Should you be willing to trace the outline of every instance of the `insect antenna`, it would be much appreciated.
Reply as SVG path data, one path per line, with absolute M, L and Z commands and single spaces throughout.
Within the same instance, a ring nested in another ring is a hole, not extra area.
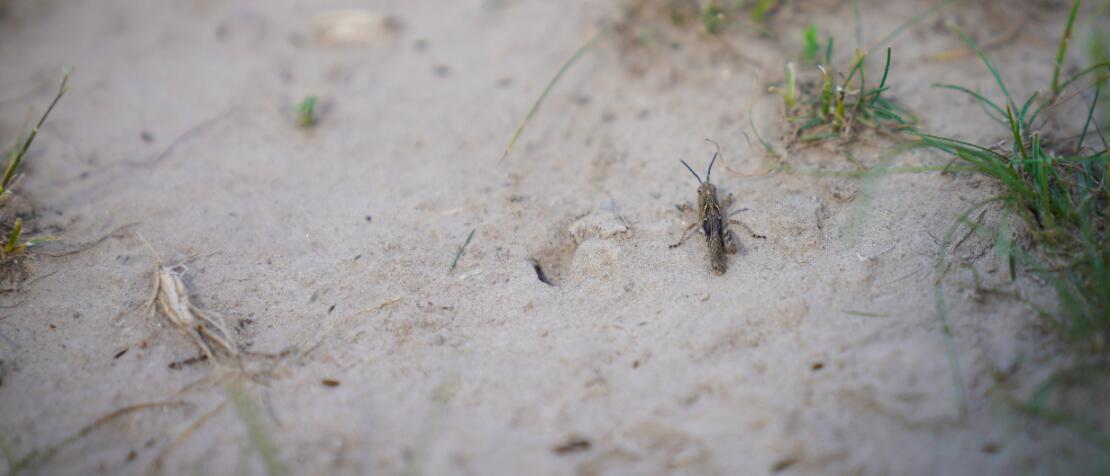
M 719 154 L 720 153 L 715 153 L 710 163 L 707 171 L 707 175 L 706 182 L 709 182 L 710 178 L 711 171 L 716 159 L 718 158 Z
M 684 160 L 680 159 L 680 162 L 693 174 L 700 184 L 702 183 L 702 179 L 700 177 Z
M 716 151 L 713 157 L 709 166 L 708 167 L 706 181 L 709 182 L 710 178 L 711 171 L 716 159 L 721 155 L 720 148 L 719 144 L 717 142 L 707 138 L 705 140 L 711 143 L 716 147 Z

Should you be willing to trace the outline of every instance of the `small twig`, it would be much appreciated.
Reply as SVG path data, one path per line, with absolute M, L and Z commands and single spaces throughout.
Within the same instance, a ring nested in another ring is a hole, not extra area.
M 11 310 L 22 305 L 27 302 L 27 300 L 23 300 L 15 304 L 11 304 L 5 305 L 0 306 L 0 310 Z M 6 320 L 7 316 L 0 316 L 0 321 Z
M 969 238 L 975 231 L 978 224 L 982 220 L 984 216 L 988 209 L 984 209 L 979 215 L 973 223 L 969 224 L 969 232 L 962 237 L 959 241 L 957 241 L 952 250 L 953 255 L 961 244 Z
M 131 222 L 117 228 L 113 231 L 93 241 L 77 245 L 71 249 L 54 253 L 40 251 L 39 254 L 51 257 L 63 257 L 83 252 L 100 244 L 112 237 L 116 237 L 119 232 L 136 225 L 140 222 Z
M 1012 23 L 1008 29 L 1000 34 L 996 37 L 984 42 L 980 48 L 985 51 L 993 49 L 1006 44 L 1010 42 L 1020 33 L 1024 23 L 1024 17 L 1020 17 L 1018 21 Z M 966 47 L 960 47 L 925 55 L 924 58 L 927 61 L 942 62 L 960 60 L 975 53 Z
M 887 286 L 898 283 L 915 275 L 923 269 L 919 267 L 911 272 L 907 274 L 888 282 L 883 284 L 883 286 Z
M 60 442 L 48 448 L 40 455 L 34 451 L 19 460 L 10 463 L 9 468 L 10 474 L 16 474 L 21 469 L 29 468 L 34 464 L 42 463 L 50 458 L 64 447 L 90 433 L 101 426 L 120 417 L 142 410 L 155 408 L 184 406 L 185 402 L 178 400 L 170 401 L 145 403 L 133 405 L 119 409 L 101 417 Z
M 306 347 L 302 345 L 297 347 L 303 347 L 306 349 L 297 356 L 298 360 L 306 357 L 316 350 L 330 334 L 336 330 L 342 324 L 344 324 L 353 319 L 365 316 L 373 312 L 381 310 L 396 303 L 401 302 L 402 299 L 398 297 L 387 300 L 376 306 L 364 309 L 348 315 L 339 318 L 333 321 L 324 331 L 320 332 L 313 344 Z
M 0 339 L 3 339 L 10 346 L 14 349 L 18 350 L 21 346 L 15 341 L 6 335 L 0 332 Z M 0 321 L 4 320 L 8 316 L 0 316 Z
M 23 282 L 19 287 L 9 288 L 0 288 L 0 294 L 11 292 L 17 292 L 22 291 L 34 283 L 49 277 L 57 273 L 59 271 L 55 270 L 43 275 L 37 276 L 29 280 Z M 8 308 L 4 306 L 0 306 L 0 308 Z M 9 307 L 15 307 L 14 305 Z
M 226 400 L 196 419 L 177 436 L 173 441 L 161 450 L 152 462 L 146 473 L 149 476 L 156 475 L 171 451 L 188 439 L 188 437 L 211 418 L 219 413 L 228 406 L 231 400 Z
M 142 160 L 120 161 L 113 163 L 113 165 L 118 164 L 129 167 L 144 168 L 149 168 L 159 164 L 170 157 L 177 147 L 178 147 L 211 128 L 226 119 L 242 111 L 236 107 L 222 112 L 214 116 L 204 120 L 194 125 L 179 136 L 173 141 L 158 155 L 152 159 Z

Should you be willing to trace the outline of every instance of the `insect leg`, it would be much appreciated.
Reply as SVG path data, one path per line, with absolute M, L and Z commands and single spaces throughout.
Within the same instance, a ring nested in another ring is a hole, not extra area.
M 740 221 L 735 219 L 730 219 L 727 223 L 732 225 L 736 225 L 742 228 L 754 238 L 762 239 L 766 239 L 766 236 L 758 234 L 751 230 L 747 225 Z
M 683 233 L 679 241 L 673 244 L 669 245 L 669 248 L 675 248 L 683 244 L 687 240 L 689 236 L 689 232 L 695 228 L 699 223 L 695 222 L 688 226 Z
M 731 218 L 733 216 L 741 213 L 747 211 L 751 210 L 747 208 L 742 208 L 732 211 L 728 212 L 726 216 Z
M 724 243 L 725 251 L 729 254 L 736 254 L 738 249 L 737 240 L 734 233 L 730 230 L 725 230 L 724 235 Z

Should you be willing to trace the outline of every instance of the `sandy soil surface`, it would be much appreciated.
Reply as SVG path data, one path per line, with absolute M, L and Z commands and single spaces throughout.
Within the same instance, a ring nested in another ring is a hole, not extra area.
M 62 257 L 38 256 L 25 290 L 0 296 L 0 431 L 9 461 L 38 451 L 30 470 L 41 474 L 163 473 L 420 474 L 1084 474 L 1104 464 L 1068 432 L 1027 424 L 1002 400 L 1023 395 L 1062 364 L 1064 356 L 1022 299 L 1051 307 L 1053 294 L 1025 276 L 1012 283 L 988 241 L 971 235 L 952 252 L 955 262 L 940 293 L 951 312 L 955 368 L 936 308 L 934 266 L 941 239 L 961 211 L 994 191 L 990 181 L 970 175 L 898 174 L 875 180 L 793 173 L 753 176 L 772 160 L 746 134 L 751 100 L 755 121 L 770 138 L 781 132 L 778 100 L 751 87 L 780 80 L 783 61 L 800 50 L 800 30 L 811 21 L 838 38 L 838 63 L 850 61 L 854 32 L 852 2 L 820 1 L 786 7 L 772 19 L 770 37 L 731 30 L 718 39 L 669 26 L 664 18 L 641 18 L 635 29 L 651 40 L 635 45 L 626 34 L 606 37 L 564 76 L 509 156 L 501 158 L 508 137 L 561 63 L 600 29 L 621 19 L 625 3 L 518 1 L 118 1 L 9 1 L 0 24 L 0 139 L 15 138 L 26 112 L 48 103 L 62 64 L 76 67 L 70 90 L 36 143 L 20 189 L 36 208 L 36 232 L 63 237 L 43 250 L 64 250 L 109 237 L 83 252 Z M 966 25 L 979 41 L 999 40 L 990 51 L 1019 97 L 1047 85 L 1066 4 L 1016 1 L 974 3 L 941 11 L 897 38 L 890 94 L 918 114 L 925 129 L 990 144 L 1005 137 L 970 100 L 927 87 L 936 81 L 994 90 L 986 70 L 971 56 L 931 62 L 928 55 L 960 48 L 944 22 Z M 199 352 L 186 336 L 141 308 L 152 292 L 156 258 L 139 234 L 170 263 L 188 259 L 185 281 L 195 304 L 226 319 L 245 354 L 240 363 L 187 362 Z M 704 170 L 714 149 L 703 138 L 718 140 L 724 152 L 712 176 L 762 241 L 740 233 L 741 248 L 722 277 L 710 273 L 703 239 L 669 250 L 690 219 L 674 205 L 695 200 L 696 183 L 677 159 Z M 857 144 L 795 151 L 785 159 L 798 170 L 853 170 L 845 151 L 872 167 L 894 146 L 890 139 L 870 135 Z M 875 42 L 928 3 L 864 1 L 863 44 Z M 322 15 L 351 7 L 371 14 L 361 36 L 320 37 Z M 311 131 L 297 128 L 291 109 L 309 93 L 322 97 L 322 120 Z M 944 164 L 939 154 L 915 151 L 894 159 L 899 166 Z M 452 272 L 451 261 L 471 230 L 477 230 Z

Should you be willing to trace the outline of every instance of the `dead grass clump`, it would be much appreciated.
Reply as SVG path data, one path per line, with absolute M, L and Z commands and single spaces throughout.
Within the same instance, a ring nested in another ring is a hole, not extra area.
M 184 279 L 184 273 L 188 270 L 183 262 L 172 265 L 165 265 L 161 257 L 143 237 L 138 235 L 150 247 L 157 260 L 154 276 L 154 289 L 145 306 L 149 314 L 161 313 L 170 324 L 186 335 L 209 361 L 215 362 L 218 353 L 233 358 L 238 358 L 241 353 L 222 317 L 217 314 L 203 310 L 192 303 Z

